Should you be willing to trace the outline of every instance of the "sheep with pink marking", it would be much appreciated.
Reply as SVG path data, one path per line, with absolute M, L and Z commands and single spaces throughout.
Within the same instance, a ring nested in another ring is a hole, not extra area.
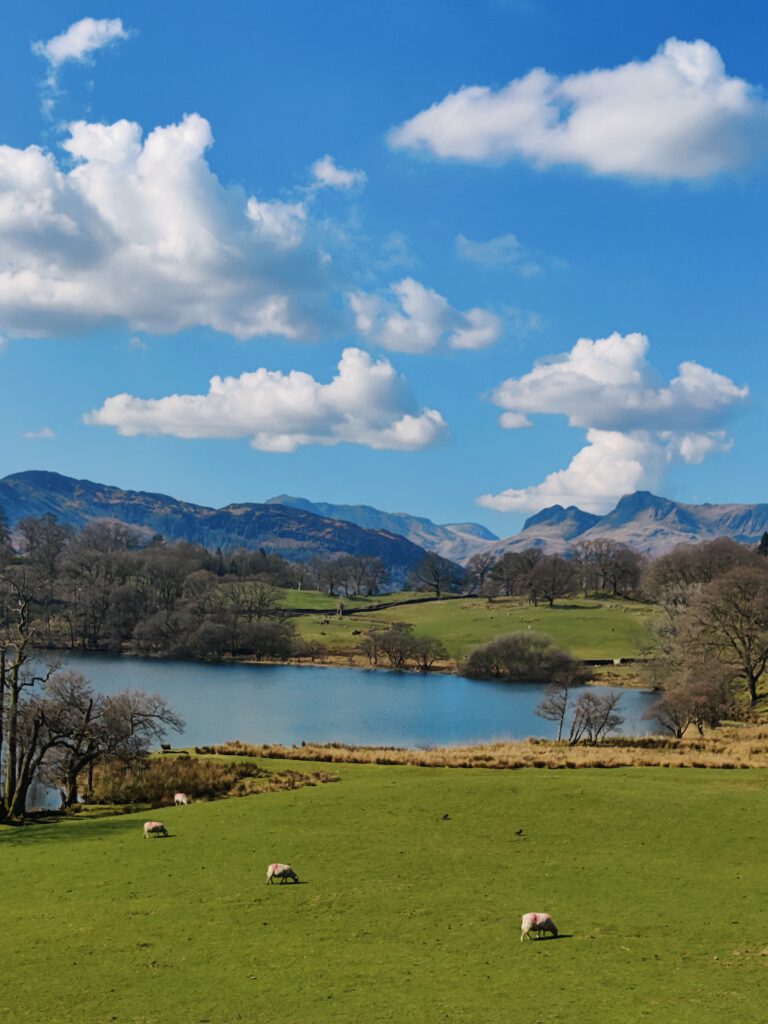
M 144 823 L 143 830 L 143 834 L 145 839 L 151 836 L 161 836 L 168 837 L 169 835 L 167 828 L 162 822 L 154 821 L 148 821 Z
M 174 794 L 174 805 L 178 806 L 187 805 L 191 804 L 191 797 L 187 794 L 182 792 L 178 792 Z
M 549 913 L 537 912 L 523 914 L 521 924 L 521 943 L 526 936 L 531 940 L 531 932 L 536 932 L 537 938 L 541 938 L 543 933 L 551 933 L 555 939 L 558 935 L 558 929 Z
M 279 863 L 273 863 L 268 866 L 266 882 L 273 885 L 275 877 L 281 880 L 282 885 L 290 878 L 295 884 L 299 882 L 298 876 L 290 865 Z

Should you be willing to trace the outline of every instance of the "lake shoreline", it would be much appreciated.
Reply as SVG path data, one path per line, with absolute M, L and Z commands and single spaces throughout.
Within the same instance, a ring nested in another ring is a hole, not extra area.
M 371 664 L 365 656 L 355 654 L 333 655 L 311 658 L 301 657 L 278 660 L 245 656 L 241 657 L 228 657 L 219 661 L 209 661 L 197 658 L 171 658 L 158 655 L 145 654 L 131 650 L 86 650 L 67 648 L 43 648 L 42 652 L 66 657 L 70 655 L 83 656 L 109 656 L 142 659 L 167 663 L 180 661 L 195 665 L 207 666 L 216 665 L 290 666 L 298 668 L 323 668 L 346 669 L 370 672 L 395 672 L 401 675 L 423 678 L 431 676 L 463 678 L 458 662 L 451 660 L 437 662 L 428 672 L 412 667 L 397 669 L 381 664 Z M 593 665 L 586 663 L 591 672 L 586 684 L 636 690 L 652 690 L 641 676 L 641 664 L 633 662 L 621 664 Z M 501 682 L 506 681 L 490 679 L 474 681 Z

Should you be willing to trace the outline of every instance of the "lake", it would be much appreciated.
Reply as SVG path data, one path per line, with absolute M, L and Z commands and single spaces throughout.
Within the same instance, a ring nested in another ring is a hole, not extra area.
M 305 741 L 420 747 L 533 736 L 556 737 L 556 726 L 534 715 L 544 690 L 543 685 L 473 681 L 462 677 L 320 666 L 217 664 L 158 660 L 115 655 L 65 653 L 65 666 L 88 676 L 96 690 L 110 694 L 127 687 L 161 694 L 186 722 L 184 733 L 167 737 L 172 743 L 187 746 L 217 743 L 237 739 L 252 743 L 298 744 Z M 623 734 L 643 734 L 653 731 L 654 723 L 641 720 L 643 714 L 659 697 L 647 691 L 622 689 Z

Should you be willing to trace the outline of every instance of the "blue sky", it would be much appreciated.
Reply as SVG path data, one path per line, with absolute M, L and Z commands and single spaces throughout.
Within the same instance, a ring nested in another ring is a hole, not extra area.
M 0 405 L 0 476 L 34 467 L 216 506 L 288 493 L 424 515 L 440 522 L 479 520 L 502 536 L 517 532 L 527 514 L 556 502 L 606 512 L 624 492 L 645 488 L 685 502 L 765 501 L 761 470 L 766 421 L 765 265 L 768 110 L 764 48 L 768 11 L 758 0 L 612 5 L 584 0 L 447 0 L 377 3 L 362 0 L 147 4 L 128 5 L 42 2 L 3 9 L 0 48 L 0 322 L 4 400 Z

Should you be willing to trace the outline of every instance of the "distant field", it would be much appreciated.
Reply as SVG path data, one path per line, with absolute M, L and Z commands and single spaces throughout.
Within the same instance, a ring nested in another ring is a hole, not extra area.
M 0 830 L 0 863 L 3 881 L 0 1018 L 12 1024 L 380 1024 L 505 1024 L 526 1021 L 562 1024 L 637 1024 L 643 1020 L 683 1024 L 764 1024 L 768 1002 L 768 875 L 768 772 L 654 769 L 490 771 L 339 765 L 340 783 L 152 813 L 170 826 L 172 838 L 143 840 L 138 815 Z M 530 910 L 550 911 L 562 931 L 561 939 L 519 943 L 519 917 Z M 293 863 L 303 884 L 266 887 L 265 865 L 278 859 Z
M 363 631 L 375 625 L 383 626 L 396 620 L 411 623 L 417 635 L 435 636 L 443 641 L 452 659 L 462 659 L 475 646 L 501 634 L 530 629 L 546 633 L 577 658 L 590 659 L 637 657 L 649 637 L 648 627 L 656 611 L 652 605 L 616 600 L 572 600 L 557 602 L 552 610 L 545 606 L 533 607 L 516 599 L 498 599 L 491 603 L 477 597 L 394 607 L 376 612 L 368 612 L 347 616 L 305 616 L 295 620 L 300 633 L 308 639 L 323 643 L 334 654 L 347 654 L 360 639 L 353 631 Z

